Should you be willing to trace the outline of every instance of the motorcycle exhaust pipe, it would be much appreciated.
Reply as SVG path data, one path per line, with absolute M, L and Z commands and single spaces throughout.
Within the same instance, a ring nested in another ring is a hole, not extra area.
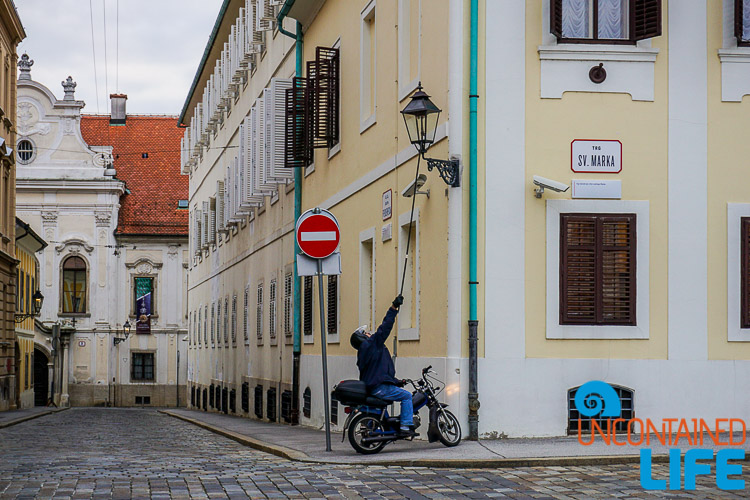
M 368 437 L 362 438 L 361 442 L 366 445 L 369 444 L 380 442 L 396 440 L 398 436 L 394 435 L 372 437 Z

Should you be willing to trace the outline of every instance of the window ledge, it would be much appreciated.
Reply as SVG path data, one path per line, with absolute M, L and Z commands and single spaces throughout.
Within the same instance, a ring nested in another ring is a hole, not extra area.
M 363 120 L 361 118 L 360 125 L 360 134 L 364 133 L 366 131 L 376 123 L 376 114 L 373 112 L 374 113 L 367 118 Z
M 341 139 L 339 136 L 339 142 L 331 148 L 330 148 L 328 153 L 328 157 L 329 161 L 332 158 L 341 151 Z
M 636 101 L 654 101 L 654 67 L 659 50 L 649 47 L 644 41 L 635 46 L 616 45 L 560 44 L 539 46 L 538 50 L 541 64 L 541 97 L 561 99 L 564 92 L 627 93 Z M 607 77 L 602 84 L 594 84 L 589 77 L 589 69 L 603 62 Z
M 722 87 L 722 102 L 741 102 L 744 96 L 750 94 L 750 47 L 736 47 L 734 48 L 724 48 L 718 50 L 718 55 L 721 65 Z

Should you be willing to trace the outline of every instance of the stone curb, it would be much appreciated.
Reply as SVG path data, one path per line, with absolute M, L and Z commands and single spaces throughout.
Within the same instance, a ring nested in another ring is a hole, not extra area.
M 356 456 L 348 457 L 344 460 L 330 460 L 314 458 L 300 451 L 251 438 L 235 432 L 220 428 L 192 418 L 177 414 L 167 410 L 159 410 L 160 413 L 179 419 L 228 438 L 257 450 L 294 461 L 310 463 L 348 465 L 379 466 L 394 466 L 440 468 L 505 468 L 528 467 L 561 466 L 579 466 L 636 464 L 640 462 L 640 455 L 578 456 L 480 459 L 416 459 L 358 460 Z M 670 460 L 668 455 L 655 455 L 651 458 L 653 463 L 666 463 Z
M 64 408 L 59 408 L 53 409 L 35 414 L 29 415 L 13 420 L 5 422 L 0 422 L 0 429 L 6 428 L 29 420 L 35 419 L 40 417 L 67 410 L 70 408 L 66 407 Z

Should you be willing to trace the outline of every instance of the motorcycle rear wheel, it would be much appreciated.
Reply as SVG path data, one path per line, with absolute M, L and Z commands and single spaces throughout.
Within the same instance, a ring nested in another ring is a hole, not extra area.
M 361 454 L 374 454 L 379 452 L 384 448 L 387 443 L 383 441 L 367 444 L 362 442 L 363 438 L 371 436 L 378 431 L 382 432 L 383 428 L 380 420 L 368 415 L 362 414 L 354 418 L 349 427 L 348 432 L 349 442 L 356 451 Z
M 461 440 L 461 427 L 456 417 L 449 411 L 443 408 L 442 411 L 438 410 L 437 415 L 437 425 L 439 432 L 439 438 L 442 444 L 448 447 L 453 447 L 458 445 Z

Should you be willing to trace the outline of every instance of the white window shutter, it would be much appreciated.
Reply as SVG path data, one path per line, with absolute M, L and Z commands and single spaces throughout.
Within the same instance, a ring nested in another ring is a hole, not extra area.
M 208 241 L 209 244 L 216 244 L 216 221 L 216 197 L 209 198 L 209 215 L 208 222 L 209 220 Z
M 252 174 L 253 156 L 254 152 L 253 147 L 253 138 L 252 134 L 253 130 L 252 122 L 254 117 L 255 109 L 253 108 L 250 113 L 243 121 L 240 127 L 239 159 L 241 207 L 249 213 L 253 208 L 262 206 L 264 200 L 263 196 L 257 196 L 253 194 Z
M 267 144 L 266 140 L 265 111 L 265 98 L 261 97 L 256 100 L 255 109 L 256 110 L 253 116 L 253 133 L 254 149 L 252 173 L 253 193 L 256 196 L 269 196 L 273 193 L 276 186 L 265 182 L 265 169 Z M 267 89 L 264 89 L 264 97 Z
M 226 232 L 227 228 L 226 226 L 225 211 L 225 202 L 224 181 L 220 180 L 217 180 L 216 185 L 216 206 L 217 228 L 218 232 Z
M 233 205 L 233 174 L 232 170 L 231 165 L 226 166 L 225 187 L 225 208 L 227 225 L 234 225 L 236 222 L 234 218 Z
M 209 202 L 205 200 L 202 204 L 202 214 L 201 225 L 202 229 L 201 244 L 201 248 L 204 249 L 208 247 L 209 243 Z
M 195 210 L 195 222 L 194 226 L 195 230 L 194 235 L 194 251 L 195 255 L 200 256 L 201 254 L 202 240 L 201 242 L 202 232 L 202 228 L 201 224 L 202 218 L 201 210 Z
M 292 88 L 292 79 L 272 78 L 271 83 L 270 101 L 267 105 L 267 118 L 270 117 L 270 122 L 266 128 L 270 131 L 267 177 L 268 181 L 283 184 L 294 178 L 294 169 L 284 167 L 285 157 L 286 97 L 286 90 Z
M 257 10 L 257 21 L 256 28 L 260 31 L 270 31 L 274 29 L 275 21 L 275 11 L 274 7 L 269 0 L 256 0 Z

